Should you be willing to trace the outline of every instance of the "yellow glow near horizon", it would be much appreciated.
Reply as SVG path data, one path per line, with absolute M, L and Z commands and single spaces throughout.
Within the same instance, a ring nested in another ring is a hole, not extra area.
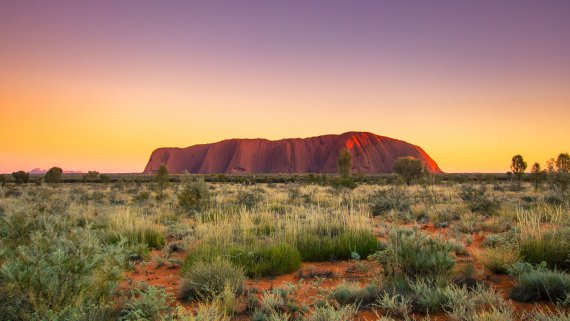
M 355 130 L 366 131 L 407 141 L 422 146 L 445 172 L 507 172 L 511 156 L 520 152 L 529 163 L 537 161 L 543 164 L 548 159 L 566 151 L 570 128 L 566 123 L 570 116 L 569 101 L 510 100 L 499 98 L 479 102 L 458 98 L 451 102 L 439 97 L 431 99 L 426 95 L 399 101 L 364 91 L 352 94 L 332 91 L 330 86 L 313 85 L 311 93 L 300 87 L 283 89 L 267 87 L 258 92 L 229 83 L 225 89 L 205 91 L 197 95 L 134 80 L 128 86 L 100 83 L 83 83 L 79 81 L 60 81 L 14 77 L 9 86 L 4 82 L 0 88 L 2 111 L 1 141 L 2 159 L 0 172 L 59 166 L 67 170 L 98 170 L 102 172 L 141 172 L 154 148 L 167 146 L 184 147 L 200 143 L 208 143 L 230 138 L 275 138 L 304 137 Z M 299 95 L 292 94 L 299 88 Z

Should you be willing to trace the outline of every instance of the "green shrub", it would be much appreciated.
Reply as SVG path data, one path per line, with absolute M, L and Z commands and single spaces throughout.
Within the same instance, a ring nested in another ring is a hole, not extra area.
M 265 199 L 265 191 L 260 188 L 255 188 L 253 189 L 243 189 L 238 192 L 236 201 L 238 206 L 242 206 L 249 210 L 251 210 Z
M 410 197 L 406 191 L 406 190 L 400 187 L 396 186 L 388 189 L 377 192 L 373 197 L 372 215 L 377 216 L 385 214 L 391 211 L 395 211 L 399 213 L 404 213 L 410 211 L 411 207 Z
M 412 304 L 410 299 L 402 295 L 398 294 L 394 294 L 387 292 L 377 298 L 375 306 L 384 310 L 390 316 L 394 315 L 395 316 L 404 318 L 408 318 L 412 310 Z
M 170 309 L 168 304 L 169 296 L 163 288 L 155 287 L 143 283 L 130 290 L 130 298 L 126 303 L 124 308 L 122 309 L 119 321 L 137 321 L 141 320 L 158 321 L 163 320 L 162 318 Z
M 490 198 L 487 194 L 487 189 L 485 185 L 480 185 L 478 188 L 470 184 L 465 184 L 460 187 L 459 197 L 467 203 L 472 212 L 483 214 L 488 216 L 496 214 L 500 207 L 500 205 L 497 200 Z
M 209 190 L 207 185 L 203 179 L 197 179 L 199 180 L 185 182 L 181 192 L 177 194 L 178 204 L 179 206 L 187 211 L 195 211 L 204 209 L 210 202 L 211 194 Z
M 13 178 L 15 183 L 18 184 L 28 183 L 29 179 L 29 175 L 27 172 L 23 171 L 19 171 L 17 172 L 13 172 L 12 175 Z
M 437 284 L 434 281 L 419 279 L 409 283 L 412 294 L 412 305 L 414 310 L 423 313 L 434 313 L 441 312 L 448 301 L 447 293 L 445 292 L 445 288 Z
M 141 203 L 149 200 L 150 198 L 150 192 L 148 191 L 140 191 L 140 192 L 136 194 L 133 198 L 133 201 Z
M 235 295 L 243 293 L 243 285 L 245 280 L 245 276 L 243 270 L 235 266 L 227 260 L 222 259 L 218 259 L 210 262 L 197 262 L 193 264 L 183 273 L 182 284 L 179 296 L 182 301 L 203 300 L 210 300 L 223 293 L 227 286 Z
M 384 269 L 384 273 L 389 276 L 396 276 L 400 274 L 409 278 L 425 277 L 432 280 L 447 276 L 453 267 L 455 262 L 450 253 L 453 250 L 449 244 L 439 239 L 430 237 L 423 233 L 418 231 L 407 232 L 407 231 L 398 230 L 389 234 L 388 245 L 386 249 L 373 255 L 377 258 Z
M 351 177 L 335 177 L 331 182 L 333 188 L 338 189 L 355 189 L 358 185 L 355 180 Z
M 376 299 L 382 292 L 381 288 L 377 284 L 372 283 L 362 287 L 359 283 L 353 282 L 346 282 L 342 283 L 333 289 L 329 296 L 333 300 L 339 304 L 342 305 L 354 304 L 359 305 L 366 305 L 371 303 L 375 301 Z
M 510 293 L 510 298 L 516 301 L 522 302 L 545 301 L 558 302 L 566 300 L 570 291 L 570 275 L 559 271 L 547 269 L 544 264 L 536 267 L 526 264 L 520 264 L 512 269 L 512 274 L 517 274 L 517 284 L 512 289 Z
M 58 183 L 61 179 L 63 174 L 63 170 L 61 168 L 57 167 L 51 167 L 46 173 L 43 178 L 46 183 Z
M 51 310 L 41 314 L 36 313 L 28 320 L 35 321 L 66 321 L 70 320 L 75 321 L 98 321 L 119 320 L 120 314 L 116 307 L 109 303 L 93 303 L 77 306 L 68 306 L 60 311 L 55 311 Z
M 313 310 L 308 312 L 304 315 L 303 320 L 308 321 L 349 321 L 353 320 L 356 315 L 358 310 L 357 306 L 353 305 L 338 306 L 327 303 L 322 306 L 316 306 Z
M 393 164 L 393 171 L 401 176 L 408 186 L 414 181 L 416 181 L 427 175 L 428 173 L 424 163 L 420 160 L 413 157 L 409 156 L 407 157 L 400 157 L 395 160 Z
M 0 280 L 0 320 L 5 321 L 23 321 L 30 320 L 33 313 L 33 308 L 27 297 L 21 292 L 6 284 Z
M 88 226 L 84 228 L 74 226 L 71 221 L 59 215 L 48 215 L 22 216 L 18 219 L 0 220 L 0 228 L 3 247 L 0 256 L 0 277 L 31 304 L 35 312 L 41 316 L 49 311 L 58 312 L 69 306 L 77 306 L 109 298 L 113 294 L 121 276 L 121 267 L 126 266 L 123 245 L 107 246 L 99 239 L 97 233 Z M 20 222 L 19 231 L 5 232 L 12 229 L 10 222 Z M 12 238 L 19 236 L 18 243 L 13 242 Z M 21 214 L 11 214 L 11 216 L 18 216 Z

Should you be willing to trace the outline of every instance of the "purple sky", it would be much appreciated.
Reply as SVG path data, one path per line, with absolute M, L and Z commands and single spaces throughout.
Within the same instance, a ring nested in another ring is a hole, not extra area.
M 0 171 L 10 171 L 33 163 L 22 161 L 41 156 L 46 159 L 33 167 L 48 167 L 62 159 L 80 158 L 62 164 L 67 167 L 99 167 L 113 171 L 113 162 L 123 162 L 116 170 L 141 170 L 151 149 L 161 146 L 185 146 L 233 137 L 299 137 L 353 130 L 365 130 L 410 141 L 425 148 L 445 170 L 502 170 L 513 152 L 525 153 L 541 162 L 569 148 L 557 138 L 570 133 L 560 129 L 561 120 L 570 116 L 570 1 L 483 0 L 479 1 L 234 1 L 18 1 L 1 1 L 0 7 L 0 108 L 7 124 L 0 134 L 11 136 L 19 129 L 29 127 L 21 141 L 0 143 L 10 162 L 0 165 Z M 63 136 L 91 143 L 92 154 L 115 154 L 116 160 L 100 158 L 96 164 L 85 161 L 93 156 L 76 151 L 72 140 L 68 147 L 54 148 Z M 71 115 L 96 121 L 117 120 L 106 128 L 108 136 L 93 134 L 98 128 L 63 128 L 76 120 Z M 61 113 L 54 135 L 34 129 L 33 122 Z M 174 120 L 154 127 L 157 110 Z M 25 112 L 38 118 L 23 122 L 18 115 Z M 486 163 L 481 162 L 482 155 L 490 155 Z M 478 163 L 469 162 L 475 156 L 480 158 Z M 152 126 L 153 137 L 145 131 Z M 37 150 L 37 154 L 22 151 Z

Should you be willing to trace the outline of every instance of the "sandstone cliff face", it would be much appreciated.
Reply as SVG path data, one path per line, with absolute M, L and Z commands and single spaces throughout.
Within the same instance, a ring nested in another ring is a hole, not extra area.
M 152 153 L 149 161 L 145 168 L 144 173 L 155 173 L 161 164 L 165 164 L 170 173 L 181 173 L 185 172 L 205 174 L 216 173 L 336 173 L 336 160 L 341 150 L 345 148 L 349 150 L 353 158 L 353 173 L 391 173 L 393 163 L 398 157 L 411 156 L 422 160 L 430 172 L 437 173 L 441 171 L 433 159 L 420 147 L 406 142 L 365 132 L 348 132 L 340 135 L 326 135 L 302 139 L 298 138 L 272 141 L 264 139 L 232 139 L 210 144 L 195 145 L 185 148 L 158 148 Z

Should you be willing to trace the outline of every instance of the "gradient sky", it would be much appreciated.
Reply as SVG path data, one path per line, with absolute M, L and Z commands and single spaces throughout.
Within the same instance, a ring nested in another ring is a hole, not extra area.
M 512 155 L 521 153 L 529 163 L 546 160 L 570 149 L 570 1 L 483 0 L 479 1 L 436 0 L 430 1 L 270 1 L 264 0 L 232 1 L 56 1 L 7 0 L 0 2 L 0 172 L 59 166 L 67 170 L 97 170 L 101 172 L 141 172 L 154 148 L 166 146 L 182 147 L 230 138 L 268 138 L 303 137 L 350 131 L 368 131 L 421 145 L 446 172 L 507 172 Z

